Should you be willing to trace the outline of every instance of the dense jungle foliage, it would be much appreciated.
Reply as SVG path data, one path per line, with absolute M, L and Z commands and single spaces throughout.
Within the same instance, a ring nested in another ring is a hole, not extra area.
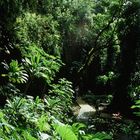
M 82 140 L 98 140 L 117 139 L 115 136 L 121 133 L 128 135 L 135 140 L 140 139 L 140 124 L 139 120 L 140 114 L 140 0 L 47 0 L 0 0 L 0 140 Z M 97 113 L 90 122 L 90 126 L 82 122 L 78 122 L 72 112 L 72 107 L 76 100 L 79 96 L 90 99 L 90 103 L 94 105 Z M 98 109 L 103 101 L 108 103 L 105 111 L 109 114 L 115 113 L 116 117 L 120 117 L 117 121 L 110 118 L 100 118 Z M 132 120 L 128 122 L 122 123 L 123 118 Z M 119 139 L 130 140 L 127 136 Z M 94 125 L 94 129 L 90 128 Z

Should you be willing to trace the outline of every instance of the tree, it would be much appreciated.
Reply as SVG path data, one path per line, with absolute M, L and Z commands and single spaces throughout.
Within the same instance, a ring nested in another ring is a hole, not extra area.
M 118 29 L 120 41 L 121 41 L 121 53 L 119 67 L 119 76 L 116 83 L 116 89 L 115 91 L 113 100 L 111 105 L 114 111 L 120 111 L 124 113 L 125 114 L 129 114 L 130 112 L 130 108 L 132 105 L 132 99 L 128 93 L 128 88 L 132 83 L 131 78 L 132 76 L 135 72 L 136 64 L 136 60 L 138 56 L 138 54 L 136 53 L 139 46 L 138 44 L 139 40 L 140 30 L 140 21 L 139 17 L 140 13 L 140 2 L 138 1 L 127 1 L 125 6 L 124 7 L 122 15 L 123 20 L 120 24 Z
M 95 92 L 96 86 L 96 80 L 98 76 L 106 74 L 111 71 L 117 72 L 115 71 L 116 67 L 116 64 L 117 58 L 120 52 L 119 53 L 120 42 L 118 36 L 117 28 L 121 17 L 122 8 L 123 4 L 123 1 L 115 0 L 111 1 L 107 1 L 101 0 L 103 1 L 96 1 L 95 4 L 95 11 L 91 14 L 93 14 L 93 23 L 91 26 L 91 36 L 89 39 L 92 45 L 91 44 L 89 48 L 89 44 L 87 45 L 89 49 L 86 49 L 87 53 L 83 59 L 84 60 L 81 66 L 78 71 L 79 77 L 83 77 L 84 84 L 87 78 L 87 82 L 86 82 L 88 87 L 90 86 L 92 90 L 94 90 Z

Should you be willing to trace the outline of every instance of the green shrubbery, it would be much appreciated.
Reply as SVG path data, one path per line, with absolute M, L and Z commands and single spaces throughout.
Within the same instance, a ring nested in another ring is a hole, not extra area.
M 56 56 L 60 56 L 61 51 L 60 53 L 61 38 L 60 33 L 58 30 L 58 26 L 59 26 L 58 22 L 53 19 L 52 15 L 48 15 L 44 16 L 35 14 L 35 13 L 26 12 L 21 16 L 16 18 L 15 29 L 17 40 L 16 46 L 20 49 L 22 50 L 22 52 L 23 56 L 26 52 L 25 51 L 26 47 L 28 50 L 28 47 L 36 46 L 40 48 L 43 48 L 44 51 L 48 53 Z
M 71 83 L 67 81 L 63 79 L 56 85 L 52 85 L 52 89 L 50 89 L 50 91 L 48 95 L 42 99 L 41 100 L 38 96 L 35 98 L 31 96 L 25 96 L 27 95 L 22 96 L 16 95 L 16 96 L 9 99 L 7 99 L 7 103 L 4 107 L 4 109 L 0 110 L 0 117 L 1 115 L 0 124 L 0 134 L 1 134 L 0 138 L 3 139 L 18 139 L 25 139 L 30 140 L 37 139 L 41 139 L 42 133 L 47 133 L 45 134 L 52 138 L 50 139 L 55 139 L 59 138 L 59 136 L 57 132 L 57 128 L 61 121 L 68 123 L 70 118 L 66 117 L 68 112 L 70 112 L 71 102 L 72 104 L 73 91 L 71 88 Z
M 140 88 L 138 84 L 139 78 L 139 58 L 139 54 L 138 45 L 138 37 L 137 28 L 139 31 L 139 4 L 138 0 L 127 1 L 113 0 L 112 1 L 106 0 L 87 0 L 89 1 L 81 0 L 54 0 L 56 1 L 48 0 L 31 0 L 27 1 L 13 0 L 0 0 L 0 49 L 0 68 L 0 95 L 2 100 L 7 101 L 1 103 L 3 108 L 0 111 L 0 139 L 5 140 L 36 140 L 45 138 L 55 140 L 96 140 L 111 139 L 111 137 L 105 133 L 89 134 L 86 126 L 80 123 L 73 123 L 71 116 L 71 108 L 73 96 L 72 84 L 77 86 L 78 92 L 81 90 L 95 90 L 101 89 L 101 93 L 110 94 L 105 100 L 111 103 L 113 95 L 119 95 L 118 98 L 120 109 L 123 108 L 124 103 L 122 97 L 126 99 L 129 94 L 132 100 L 136 100 L 136 104 L 131 107 L 136 110 L 136 115 L 140 116 L 140 103 L 139 98 Z M 59 74 L 59 70 L 64 64 L 62 61 L 66 62 L 66 75 L 75 82 L 74 84 L 69 81 Z M 96 118 L 95 124 L 102 124 L 101 121 L 106 125 L 106 120 Z M 133 127 L 131 126 L 125 130 L 126 124 L 121 129 L 129 133 Z M 98 103 L 98 100 L 92 94 L 92 102 Z M 131 69 L 128 61 L 133 64 Z M 113 128 L 112 135 L 113 135 L 115 128 Z M 138 71 L 135 75 L 133 71 Z M 130 75 L 135 78 L 130 79 Z M 123 111 L 125 112 L 126 105 Z
M 0 110 L 0 138 L 6 140 L 25 140 L 23 139 L 30 140 L 41 140 L 47 138 L 45 139 L 56 140 L 60 139 L 67 140 L 72 140 L 70 139 L 77 140 L 94 140 L 99 139 L 97 140 L 111 139 L 111 137 L 105 133 L 87 134 L 85 125 L 80 123 L 75 123 L 71 125 L 67 125 L 70 123 L 70 116 L 69 119 L 66 116 L 68 111 L 70 111 L 69 104 L 71 99 L 71 95 L 64 96 L 64 89 L 65 89 L 68 89 L 69 93 L 72 93 L 71 89 L 68 87 L 72 85 L 71 84 L 65 80 L 63 79 L 59 85 L 62 89 L 55 88 L 56 91 L 52 90 L 55 94 L 54 98 L 50 99 L 47 98 L 41 99 L 39 97 L 33 98 L 32 96 L 20 97 L 16 96 L 12 99 L 8 99 L 6 104 L 4 108 Z M 62 120 L 64 123 L 64 118 L 66 124 L 62 123 Z

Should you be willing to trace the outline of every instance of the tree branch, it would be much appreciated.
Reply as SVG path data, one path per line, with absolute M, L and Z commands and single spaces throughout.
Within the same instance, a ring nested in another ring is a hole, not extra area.
M 109 29 L 110 25 L 113 23 L 116 18 L 115 17 L 118 13 L 119 15 L 117 18 L 119 19 L 120 14 L 120 10 L 118 11 L 117 9 L 112 16 L 111 19 L 105 27 L 100 31 L 95 39 L 94 43 L 94 47 L 92 48 L 91 49 L 88 54 L 88 55 L 85 60 L 84 64 L 82 66 L 78 71 L 79 75 L 80 74 L 90 65 L 93 60 L 93 57 L 94 59 L 96 55 L 97 57 L 97 53 L 96 52 L 101 49 L 98 45 L 98 41 L 100 37 L 105 31 Z M 117 26 L 113 27 L 116 28 L 116 27 Z M 117 21 L 118 23 L 118 20 Z

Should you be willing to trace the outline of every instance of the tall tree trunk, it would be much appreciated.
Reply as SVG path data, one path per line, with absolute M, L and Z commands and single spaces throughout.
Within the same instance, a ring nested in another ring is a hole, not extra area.
M 139 28 L 138 23 L 133 24 L 131 23 L 135 21 L 131 21 L 127 19 L 127 25 L 129 21 L 129 23 L 128 28 L 129 26 L 129 31 L 125 31 L 126 34 L 124 34 L 122 35 L 120 41 L 121 39 L 121 48 L 120 65 L 119 63 L 120 68 L 119 71 L 120 75 L 118 78 L 116 83 L 114 97 L 110 106 L 114 112 L 117 111 L 118 111 L 124 114 L 125 115 L 129 115 L 131 114 L 131 110 L 130 108 L 132 105 L 132 101 L 128 92 L 128 87 L 131 83 L 131 77 L 135 70 L 136 62 L 136 50 L 138 46 L 138 38 L 139 34 L 138 30 Z

